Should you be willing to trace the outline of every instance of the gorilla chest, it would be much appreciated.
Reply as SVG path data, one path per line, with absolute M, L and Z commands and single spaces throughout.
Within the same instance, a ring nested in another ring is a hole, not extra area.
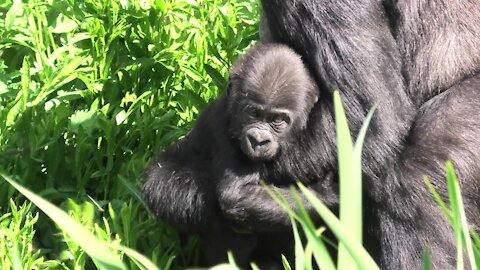
M 276 186 L 287 186 L 292 185 L 298 182 L 305 184 L 309 184 L 314 183 L 319 181 L 322 177 L 319 173 L 318 168 L 314 168 L 304 163 L 298 161 L 292 160 L 287 160 L 280 158 L 274 161 L 265 163 L 264 168 L 261 174 L 261 178 L 266 182 L 272 184 Z

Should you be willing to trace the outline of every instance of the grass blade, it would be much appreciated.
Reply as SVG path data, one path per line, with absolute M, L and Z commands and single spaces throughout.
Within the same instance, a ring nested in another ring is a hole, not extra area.
M 282 260 L 282 263 L 285 270 L 292 270 L 290 265 L 288 261 L 284 255 L 281 256 Z M 304 269 L 302 268 L 295 268 L 298 269 Z
M 303 185 L 299 184 L 301 190 L 315 209 L 337 238 L 339 242 L 343 244 L 349 253 L 355 261 L 359 269 L 375 270 L 379 268 L 371 257 L 368 253 L 358 241 L 352 236 L 350 232 L 330 210 L 312 193 Z
M 291 215 L 290 218 L 292 226 L 293 233 L 295 246 L 295 269 L 305 269 L 305 262 L 306 264 L 305 256 L 306 256 L 298 229 L 298 227 L 293 217 Z
M 80 245 L 85 252 L 91 257 L 100 269 L 113 270 L 126 270 L 126 268 L 119 256 L 110 251 L 107 243 L 98 239 L 90 232 L 59 208 L 23 187 L 7 176 L 0 173 L 1 176 L 16 189 L 32 202 L 49 217 L 64 231 L 76 242 Z
M 308 213 L 304 207 L 298 194 L 296 190 L 292 187 L 292 194 L 298 207 L 298 211 L 299 221 L 304 231 L 308 241 L 308 245 L 312 246 L 313 254 L 317 264 L 321 270 L 335 270 L 336 268 L 328 250 L 323 242 L 317 235 L 315 226 Z M 302 186 L 300 182 L 299 185 Z
M 312 269 L 312 253 L 315 258 L 317 265 L 323 270 L 335 270 L 336 268 L 334 262 L 330 256 L 328 250 L 321 239 L 315 235 L 317 235 L 314 224 L 303 206 L 295 188 L 291 188 L 292 195 L 294 196 L 298 209 L 298 213 L 295 213 L 290 207 L 287 201 L 280 193 L 276 193 L 273 189 L 264 184 L 264 187 L 267 193 L 287 212 L 291 219 L 292 228 L 295 242 L 295 269 L 307 270 Z M 300 235 L 298 232 L 298 227 L 295 219 L 299 222 L 308 240 L 307 244 L 304 251 Z
M 140 253 L 135 250 L 132 249 L 121 245 L 117 246 L 116 244 L 116 246 L 112 246 L 112 248 L 117 249 L 123 252 L 129 257 L 133 259 L 149 270 L 159 270 L 157 266 L 153 264 L 150 260 Z
M 455 235 L 457 239 L 457 269 L 463 269 L 463 255 L 462 242 L 464 243 L 468 256 L 470 263 L 471 269 L 478 269 L 476 265 L 475 257 L 473 249 L 472 241 L 469 233 L 469 229 L 465 213 L 462 199 L 459 185 L 452 163 L 448 160 L 446 164 L 447 172 L 447 183 L 449 198 L 454 218 L 453 217 L 454 223 L 453 223 Z
M 334 94 L 335 120 L 336 124 L 337 144 L 340 185 L 339 191 L 340 199 L 340 204 L 339 217 L 341 222 L 350 232 L 355 241 L 362 242 L 362 206 L 361 164 L 355 164 L 355 160 L 353 154 L 354 150 L 348 124 L 338 90 Z M 357 269 L 355 262 L 346 249 L 344 245 L 340 241 L 338 253 L 338 269 Z
M 432 270 L 432 265 L 430 253 L 428 249 L 425 249 L 423 255 L 423 270 Z

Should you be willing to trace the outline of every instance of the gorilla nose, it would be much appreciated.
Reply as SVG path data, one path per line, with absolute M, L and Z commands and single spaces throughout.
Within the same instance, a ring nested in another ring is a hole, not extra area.
M 270 139 L 266 138 L 265 138 L 259 134 L 250 134 L 246 136 L 248 136 L 248 139 L 252 147 L 252 148 L 256 149 L 255 148 L 261 147 L 270 143 L 271 142 Z

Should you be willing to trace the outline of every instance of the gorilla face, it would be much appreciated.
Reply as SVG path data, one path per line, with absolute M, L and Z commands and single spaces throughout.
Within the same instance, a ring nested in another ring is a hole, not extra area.
M 242 152 L 250 159 L 256 161 L 264 161 L 273 159 L 283 147 L 287 147 L 291 139 L 307 125 L 308 116 L 312 107 L 318 99 L 318 90 L 310 77 L 306 68 L 298 55 L 289 48 L 278 44 L 257 44 L 244 56 L 238 60 L 230 74 L 227 100 L 231 122 L 230 131 L 233 137 L 238 139 Z
M 287 109 L 272 108 L 263 106 L 260 104 L 248 104 L 243 108 L 242 116 L 244 123 L 240 137 L 241 149 L 250 159 L 258 161 L 271 159 L 278 153 L 280 146 L 280 141 L 283 141 L 290 132 L 293 112 Z

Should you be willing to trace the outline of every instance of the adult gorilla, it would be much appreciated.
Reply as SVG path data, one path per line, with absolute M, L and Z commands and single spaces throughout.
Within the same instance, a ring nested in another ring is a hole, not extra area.
M 340 90 L 353 134 L 357 133 L 368 110 L 376 103 L 378 107 L 365 142 L 363 161 L 364 185 L 365 232 L 366 246 L 383 269 L 420 269 L 423 250 L 429 247 L 435 269 L 455 269 L 455 243 L 449 224 L 423 183 L 423 175 L 427 175 L 441 194 L 445 196 L 444 167 L 446 159 L 452 159 L 461 183 L 467 214 L 471 225 L 478 229 L 480 225 L 480 118 L 480 74 L 480 1 L 421 0 L 373 1 L 287 0 L 262 0 L 268 31 L 263 34 L 273 41 L 287 44 L 303 56 L 322 92 L 313 112 L 318 117 L 315 138 L 317 147 L 310 149 L 311 153 L 299 152 L 289 160 L 303 161 L 313 156 L 316 167 L 304 165 L 304 173 L 308 175 L 308 170 L 336 170 L 332 93 L 336 89 Z M 250 194 L 244 194 L 243 199 L 248 201 Z

